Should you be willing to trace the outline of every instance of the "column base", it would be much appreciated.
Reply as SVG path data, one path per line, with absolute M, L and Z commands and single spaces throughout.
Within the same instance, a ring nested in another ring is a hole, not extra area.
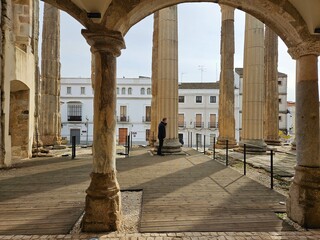
M 281 146 L 281 141 L 280 140 L 266 139 L 264 140 L 267 145 L 276 146 Z
M 162 149 L 162 153 L 177 153 L 181 152 L 181 146 L 182 146 L 178 139 L 164 139 L 164 143 Z M 153 151 L 157 151 L 157 150 L 159 143 L 157 142 L 153 145 L 155 145 L 155 150 Z
M 287 214 L 290 219 L 302 226 L 306 228 L 320 228 L 320 168 L 314 168 L 308 167 L 296 166 L 294 179 L 290 187 L 288 200 L 287 201 Z
M 115 171 L 107 174 L 91 173 L 91 182 L 89 187 L 86 191 L 87 194 L 86 199 L 85 210 L 85 214 L 82 221 L 82 231 L 87 232 L 106 232 L 119 230 L 121 226 L 121 205 L 120 190 L 119 185 L 117 181 Z
M 243 152 L 244 150 L 244 144 L 246 144 L 246 152 L 253 154 L 264 154 L 266 152 L 267 148 L 267 147 L 266 143 L 262 140 L 242 140 L 241 142 L 240 140 L 239 147 L 240 145 L 239 151 Z
M 220 138 L 218 136 L 217 142 L 215 146 L 218 149 L 226 149 L 226 140 L 228 140 L 228 149 L 236 148 L 237 147 L 237 143 L 235 139 L 230 140 L 232 139 Z

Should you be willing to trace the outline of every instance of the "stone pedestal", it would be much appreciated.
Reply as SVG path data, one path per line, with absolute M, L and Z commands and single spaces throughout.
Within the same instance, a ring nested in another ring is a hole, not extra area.
M 278 83 L 278 37 L 273 31 L 273 30 L 266 26 L 265 35 L 265 96 L 265 102 L 264 113 L 265 111 L 264 120 L 264 141 L 269 145 L 274 145 L 278 146 L 281 145 L 279 138 L 279 104 L 278 100 L 279 96 Z
M 87 30 L 82 30 L 82 33 L 91 47 L 91 51 L 94 55 L 95 68 L 94 91 L 94 128 L 93 133 L 94 137 L 93 152 L 93 171 L 91 175 L 92 179 L 87 192 L 85 213 L 82 224 L 82 230 L 89 232 L 96 232 L 115 231 L 119 229 L 121 221 L 120 202 L 120 191 L 116 176 L 116 104 L 116 57 L 120 55 L 121 49 L 125 47 L 123 38 L 121 33 L 112 31 L 94 32 Z
M 221 70 L 220 79 L 219 110 L 219 126 L 219 135 L 216 146 L 218 148 L 226 148 L 226 142 L 228 139 L 228 148 L 232 148 L 236 147 L 235 132 L 234 102 L 234 8 L 224 5 L 220 5 L 221 9 L 222 16 L 221 39 Z
M 173 6 L 159 11 L 159 32 L 158 67 L 157 99 L 158 123 L 165 117 L 168 119 L 166 129 L 166 138 L 164 142 L 164 151 L 168 150 L 176 152 L 181 151 L 181 145 L 178 139 L 178 39 L 177 6 Z
M 119 185 L 117 181 L 115 172 L 111 172 L 106 174 L 92 173 L 91 176 L 91 182 L 89 187 L 86 191 L 87 194 L 86 199 L 85 214 L 82 223 L 82 230 L 86 232 L 104 232 L 113 231 L 119 229 L 121 225 L 121 207 L 120 190 Z
M 263 23 L 246 13 L 245 37 L 244 60 L 243 92 L 243 97 L 242 128 L 242 133 L 240 147 L 242 148 L 244 144 L 247 144 L 248 151 L 260 153 L 266 151 L 266 145 L 263 140 L 264 138 L 263 126 L 264 112 L 264 98 L 265 100 L 264 92 L 265 88 L 264 81 L 264 27 Z
M 296 166 L 294 179 L 290 187 L 289 196 L 287 202 L 287 213 L 290 218 L 294 221 L 298 223 L 302 226 L 308 228 L 320 228 L 320 168 L 314 168 L 308 167 Z

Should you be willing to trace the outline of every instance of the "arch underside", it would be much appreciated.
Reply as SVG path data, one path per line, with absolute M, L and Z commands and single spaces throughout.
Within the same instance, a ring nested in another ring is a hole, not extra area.
M 209 0 L 205 1 L 201 0 L 121 0 L 114 0 L 104 14 L 101 23 L 93 23 L 91 19 L 87 18 L 86 13 L 70 1 L 54 0 L 42 0 L 67 12 L 88 29 L 92 31 L 99 29 L 118 31 L 125 35 L 132 26 L 151 14 L 163 8 L 182 3 L 201 2 L 209 2 L 223 4 L 245 11 L 258 19 L 267 25 L 277 33 L 285 43 L 289 49 L 296 47 L 307 42 L 312 44 L 316 42 L 316 52 L 320 54 L 320 35 L 312 35 L 309 31 L 306 23 L 296 8 L 291 4 L 289 0 Z

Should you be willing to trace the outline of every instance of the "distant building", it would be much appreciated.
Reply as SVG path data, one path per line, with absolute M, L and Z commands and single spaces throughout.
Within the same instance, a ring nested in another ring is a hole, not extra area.
M 178 129 L 179 137 L 184 143 L 184 145 L 191 145 L 196 146 L 197 141 L 201 147 L 205 140 L 207 145 L 211 145 L 214 137 L 218 137 L 219 82 L 212 82 L 210 83 L 179 83 L 179 101 Z M 150 134 L 151 110 L 151 100 L 152 96 L 151 87 L 151 78 L 141 76 L 138 78 L 117 78 L 117 110 L 116 114 L 117 122 L 117 144 L 125 144 L 127 135 L 131 133 L 133 144 L 148 144 L 148 139 Z M 62 120 L 61 136 L 66 138 L 69 143 L 72 136 L 77 136 L 77 144 L 90 144 L 93 140 L 93 92 L 90 78 L 61 78 L 61 116 Z M 235 136 L 237 141 L 239 141 L 241 128 L 242 98 L 242 69 L 236 67 L 235 82 Z M 279 129 L 287 131 L 287 93 L 286 89 L 287 83 L 287 75 L 279 72 Z

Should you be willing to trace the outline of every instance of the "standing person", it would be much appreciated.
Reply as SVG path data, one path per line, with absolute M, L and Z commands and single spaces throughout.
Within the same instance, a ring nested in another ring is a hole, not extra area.
M 166 132 L 167 118 L 163 118 L 161 122 L 159 123 L 158 128 L 158 134 L 159 144 L 158 148 L 157 155 L 164 156 L 164 154 L 162 154 L 162 149 L 164 140 L 166 136 Z

